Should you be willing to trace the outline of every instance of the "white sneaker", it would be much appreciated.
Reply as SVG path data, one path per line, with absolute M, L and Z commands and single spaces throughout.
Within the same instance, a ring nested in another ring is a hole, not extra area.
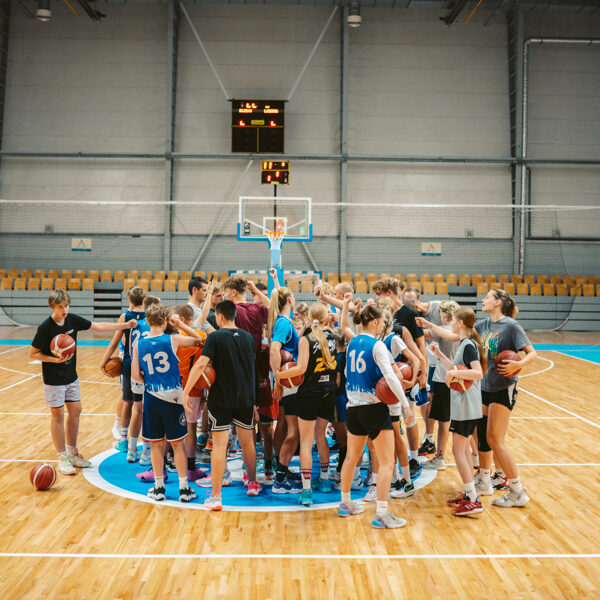
M 351 486 L 351 490 L 360 490 L 364 485 L 359 473 L 359 475 L 355 477 L 354 476 Z
M 369 455 L 367 452 L 364 452 L 362 457 L 361 468 L 367 468 L 370 466 L 370 462 Z
M 369 486 L 373 485 L 374 483 L 373 479 L 374 475 L 369 467 L 366 477 L 363 481 L 364 485 Z
M 423 469 L 436 470 L 445 470 L 446 467 L 444 458 L 439 457 L 435 456 L 433 458 L 428 460 L 421 465 Z
M 67 475 L 75 475 L 76 471 L 68 456 L 59 456 L 58 460 L 58 464 L 57 468 L 60 473 Z
M 492 485 L 490 480 L 487 481 L 487 485 L 481 477 L 476 480 L 474 480 L 475 484 L 475 489 L 478 496 L 484 496 L 493 495 L 494 489 Z
M 389 512 L 385 512 L 387 513 L 379 514 L 376 513 L 371 523 L 373 527 L 378 528 L 398 528 L 402 527 L 406 525 L 406 521 L 403 519 L 396 516 Z
M 91 462 L 83 458 L 78 452 L 77 454 L 68 455 L 69 460 L 74 467 L 86 468 L 91 466 Z
M 372 502 L 376 502 L 377 500 L 377 492 L 376 485 L 370 485 L 366 495 L 363 497 L 362 501 L 367 503 Z
M 496 506 L 503 507 L 522 507 L 526 505 L 531 499 L 527 496 L 525 488 L 522 488 L 520 492 L 518 493 L 511 490 L 503 496 L 492 500 L 492 504 Z
M 119 441 L 121 438 L 121 429 L 119 424 L 115 423 L 112 428 L 112 434 L 115 441 Z

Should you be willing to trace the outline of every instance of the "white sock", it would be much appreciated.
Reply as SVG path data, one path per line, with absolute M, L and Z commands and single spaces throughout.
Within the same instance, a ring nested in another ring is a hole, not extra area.
M 185 477 L 179 477 L 179 487 L 180 489 L 184 489 L 189 487 L 187 476 Z
M 497 469 L 496 471 L 496 475 L 500 477 L 505 478 L 506 476 L 503 470 L 501 469 Z
M 411 482 L 410 471 L 409 465 L 405 465 L 401 465 L 401 468 L 402 478 L 409 483 Z
M 516 493 L 521 493 L 522 489 L 522 487 L 519 476 L 518 478 L 510 479 L 508 480 L 509 486 L 511 491 L 514 491 Z
M 149 456 L 151 453 L 151 443 L 146 441 L 143 441 L 143 453 L 147 456 Z
M 415 461 L 418 457 L 418 450 L 411 450 L 410 449 L 409 454 L 410 459 L 415 459 Z
M 121 423 L 121 418 L 119 417 L 115 417 L 115 426 L 120 427 Z
M 348 492 L 347 493 L 341 492 L 341 503 L 343 503 L 347 504 L 351 502 L 351 494 L 352 493 Z
M 137 446 L 138 438 L 136 437 L 130 437 L 129 440 L 129 449 L 133 451 L 135 451 L 137 450 Z
M 401 477 L 399 476 L 398 463 L 394 464 L 393 476 L 392 481 L 396 481 Z
M 127 438 L 128 428 L 126 427 L 121 427 L 121 440 L 126 440 Z
M 66 445 L 66 454 L 69 456 L 73 456 L 75 453 L 76 448 L 77 447 L 73 446 Z
M 63 452 L 58 452 L 58 455 L 59 459 L 62 458 L 67 458 L 68 456 L 67 452 L 65 451 Z
M 491 469 L 485 469 L 481 468 L 479 474 L 480 472 L 480 480 L 486 487 L 490 485 L 491 483 L 490 477 L 491 471 Z
M 426 436 L 425 435 L 427 441 L 431 443 L 434 443 L 434 434 L 427 433 Z
M 465 494 L 468 498 L 469 500 L 474 501 L 477 499 L 477 494 L 475 490 L 475 485 L 473 481 L 464 484 Z
M 160 488 L 160 487 L 164 488 L 164 478 L 162 477 L 155 477 L 155 488 Z
M 387 513 L 387 511 L 388 501 L 381 501 L 377 500 L 376 503 L 376 514 L 383 514 Z

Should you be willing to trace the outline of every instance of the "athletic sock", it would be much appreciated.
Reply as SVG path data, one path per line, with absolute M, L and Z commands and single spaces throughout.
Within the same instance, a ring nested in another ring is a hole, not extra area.
M 119 427 L 120 429 L 121 423 L 121 418 L 119 417 L 115 417 L 115 421 L 114 426 Z
M 341 502 L 347 504 L 351 502 L 351 493 L 349 492 L 346 493 L 342 492 L 341 493 Z
M 434 443 L 434 434 L 427 433 L 426 436 L 425 435 L 427 441 L 431 443 Z
M 143 445 L 143 453 L 147 456 L 149 456 L 151 453 L 151 443 L 147 441 L 143 441 L 142 443 Z
M 417 460 L 418 458 L 418 450 L 410 450 L 409 452 L 409 456 L 411 460 L 413 459 Z
M 491 473 L 491 469 L 486 469 L 480 468 L 480 478 L 481 482 L 487 486 L 489 486 L 491 483 L 490 477 Z
M 184 489 L 189 488 L 188 478 L 186 477 L 179 477 L 179 489 Z
M 397 481 L 400 477 L 397 463 L 395 463 L 394 466 L 393 471 L 392 482 L 393 482 Z
M 66 452 L 67 456 L 73 456 L 75 453 L 76 448 L 77 447 L 73 446 L 66 445 Z
M 272 460 L 270 459 L 265 459 L 265 470 L 272 470 Z
M 466 483 L 464 485 L 465 492 L 465 496 L 471 501 L 475 501 L 477 498 L 477 494 L 475 490 L 475 485 L 473 481 Z
M 68 457 L 68 453 L 65 451 L 63 452 L 59 452 L 57 453 L 59 458 L 66 458 Z
M 311 488 L 311 474 L 312 474 L 311 470 L 307 469 L 301 469 L 302 485 L 303 490 L 310 490 Z
M 121 440 L 126 440 L 127 438 L 128 428 L 126 427 L 122 427 L 120 428 L 121 434 Z
M 500 477 L 505 478 L 506 476 L 503 470 L 500 468 L 501 469 L 496 469 L 496 475 Z
M 376 503 L 376 514 L 383 514 L 387 513 L 388 501 L 381 501 L 377 500 Z
M 155 476 L 155 488 L 164 488 L 164 477 L 159 477 Z
M 411 482 L 410 472 L 410 468 L 408 464 L 406 465 L 401 465 L 401 468 L 402 478 L 409 483 Z
M 129 440 L 129 449 L 133 451 L 135 451 L 137 450 L 137 446 L 138 438 L 136 437 L 130 437 Z
M 320 479 L 323 480 L 328 480 L 329 478 L 329 462 L 325 463 L 320 463 Z
M 516 493 L 520 494 L 522 490 L 522 485 L 518 476 L 517 478 L 511 479 L 508 480 L 510 490 Z
M 285 479 L 287 472 L 287 466 L 283 465 L 282 464 L 278 462 L 277 464 L 276 475 L 276 482 L 279 483 L 283 483 Z
M 194 471 L 196 468 L 195 457 L 190 458 L 189 456 L 187 459 L 187 469 L 190 471 Z

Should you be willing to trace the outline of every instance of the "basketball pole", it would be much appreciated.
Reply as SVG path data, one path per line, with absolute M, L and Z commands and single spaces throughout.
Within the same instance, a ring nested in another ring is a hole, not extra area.
M 282 286 L 284 285 L 283 270 L 281 260 L 281 247 L 275 249 L 269 240 L 270 256 L 270 267 L 276 269 L 278 280 Z M 274 183 L 273 205 L 274 217 L 277 217 L 277 191 L 278 185 Z M 269 297 L 275 286 L 275 282 L 269 273 L 268 275 L 268 293 Z

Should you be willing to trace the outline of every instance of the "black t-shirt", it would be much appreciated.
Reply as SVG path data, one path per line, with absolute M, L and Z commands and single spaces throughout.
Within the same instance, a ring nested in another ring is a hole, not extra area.
M 216 379 L 209 392 L 208 403 L 216 406 L 230 408 L 251 406 L 255 404 L 255 343 L 253 337 L 247 332 L 240 329 L 224 328 L 209 334 L 204 345 L 202 355 L 210 359 L 216 373 Z
M 463 364 L 469 368 L 472 362 L 480 361 L 479 353 L 476 347 L 472 344 L 467 344 L 463 351 Z
M 346 351 L 336 353 L 336 369 L 337 373 L 341 374 L 340 383 L 339 387 L 337 387 L 337 395 L 342 396 L 346 394 L 346 379 L 345 375 L 346 359 Z
M 418 326 L 415 320 L 419 315 L 415 310 L 405 305 L 403 305 L 394 315 L 394 323 L 399 324 L 407 328 L 407 329 L 415 341 L 418 338 L 423 337 L 424 333 L 422 328 Z
M 87 330 L 91 327 L 92 323 L 88 320 L 75 314 L 69 313 L 65 318 L 63 325 L 58 325 L 51 316 L 43 322 L 38 328 L 32 342 L 32 346 L 41 351 L 43 354 L 53 356 L 50 348 L 50 344 L 53 338 L 59 334 L 68 334 L 77 342 L 77 332 Z M 56 386 L 72 384 L 77 378 L 76 367 L 77 345 L 75 351 L 71 358 L 63 363 L 58 363 L 42 362 L 42 372 L 44 384 Z
M 305 337 L 309 345 L 309 358 L 306 372 L 305 372 L 303 381 L 299 387 L 298 392 L 298 398 L 305 396 L 322 393 L 336 389 L 336 368 L 328 369 L 324 362 L 323 356 L 319 342 L 315 340 L 310 335 Z M 335 359 L 336 353 L 336 345 L 335 336 L 333 332 L 329 330 L 324 330 L 331 356 Z

